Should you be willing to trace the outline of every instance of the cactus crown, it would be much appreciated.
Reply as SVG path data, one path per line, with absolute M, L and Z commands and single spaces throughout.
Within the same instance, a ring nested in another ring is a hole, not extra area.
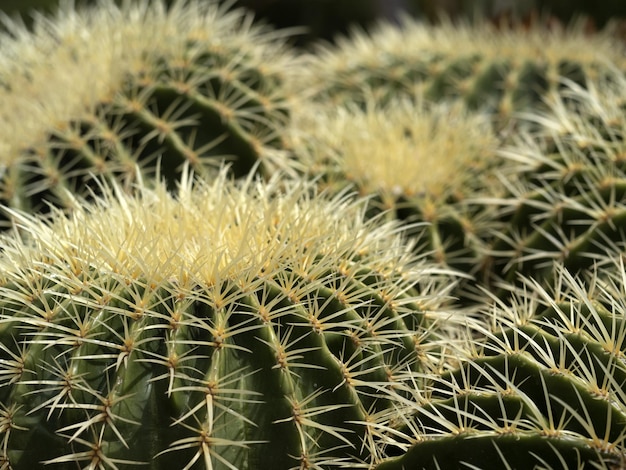
M 17 272 L 9 253 L 23 254 L 28 264 L 42 262 L 50 256 L 50 265 L 89 273 L 88 266 L 95 265 L 124 277 L 136 278 L 138 272 L 157 284 L 170 280 L 182 286 L 199 282 L 205 285 L 214 285 L 226 279 L 235 279 L 248 271 L 252 277 L 262 274 L 269 276 L 281 275 L 285 266 L 324 271 L 324 261 L 358 259 L 383 273 L 389 271 L 407 272 L 406 284 L 416 280 L 411 278 L 410 244 L 404 244 L 401 237 L 391 235 L 396 229 L 389 225 L 379 230 L 374 223 L 362 221 L 363 204 L 349 204 L 345 193 L 336 196 L 329 205 L 326 197 L 306 196 L 313 188 L 310 184 L 295 185 L 282 195 L 279 177 L 267 185 L 250 178 L 242 189 L 230 181 L 223 170 L 214 182 L 199 182 L 200 189 L 195 189 L 190 176 L 184 178 L 176 197 L 168 195 L 162 184 L 153 191 L 140 184 L 141 198 L 124 197 L 119 190 L 94 205 L 78 206 L 72 217 L 64 218 L 57 214 L 58 223 L 51 225 L 41 222 L 35 217 L 13 211 L 20 229 L 26 230 L 35 242 L 28 251 L 16 240 L 7 237 L 4 251 L 5 275 L 19 277 L 22 267 Z M 62 260 L 70 260 L 74 263 L 85 263 L 84 267 L 70 266 Z
M 338 39 L 338 51 L 333 58 L 333 63 L 338 67 L 349 67 L 351 63 L 350 58 L 359 57 L 364 59 L 363 64 L 371 64 L 388 58 L 387 54 L 397 54 L 400 50 L 408 58 L 417 59 L 426 52 L 434 56 L 467 56 L 484 55 L 493 59 L 499 57 L 522 61 L 532 58 L 556 64 L 568 58 L 574 58 L 583 63 L 598 63 L 598 51 L 608 55 L 600 60 L 615 60 L 616 65 L 624 61 L 620 53 L 622 48 L 614 37 L 608 31 L 592 35 L 586 34 L 579 25 L 574 25 L 565 30 L 540 27 L 525 29 L 501 29 L 487 23 L 469 24 L 444 21 L 435 25 L 429 25 L 413 19 L 405 19 L 399 28 L 396 24 L 381 24 L 378 30 L 370 34 L 355 30 L 351 37 Z M 399 47 L 411 43 L 411 48 Z M 381 49 L 377 55 L 375 45 Z M 330 49 L 320 46 L 321 51 Z M 346 59 L 341 62 L 339 55 Z
M 156 469 L 204 462 L 204 468 L 253 468 L 260 463 L 275 468 L 322 468 L 326 465 L 360 461 L 376 462 L 384 456 L 376 427 L 389 420 L 398 383 L 419 381 L 418 371 L 441 367 L 450 353 L 451 335 L 438 333 L 438 320 L 452 314 L 445 309 L 447 289 L 454 283 L 450 274 L 413 255 L 393 223 L 381 224 L 363 219 L 364 203 L 349 202 L 344 194 L 332 198 L 316 194 L 310 183 L 286 184 L 277 177 L 266 184 L 250 179 L 234 184 L 224 170 L 214 182 L 194 184 L 185 177 L 175 198 L 161 185 L 155 190 L 139 187 L 139 197 L 110 193 L 96 205 L 80 205 L 70 218 L 57 213 L 49 225 L 33 216 L 15 213 L 18 228 L 28 235 L 22 240 L 8 234 L 3 237 L 0 319 L 4 380 L 0 395 L 9 425 L 2 433 L 4 458 L 20 469 L 43 461 L 55 463 L 87 461 L 95 468 L 112 468 L 117 461 L 149 462 Z M 455 330 L 450 319 L 440 331 Z
M 469 200 L 476 197 L 499 196 L 496 172 L 502 161 L 496 154 L 498 140 L 485 113 L 470 112 L 462 103 L 425 104 L 420 98 L 398 99 L 382 104 L 370 99 L 364 107 L 343 105 L 333 109 L 319 105 L 295 114 L 296 141 L 294 145 L 299 159 L 310 172 L 318 176 L 318 184 L 329 187 L 336 191 L 349 185 L 361 194 L 371 197 L 368 214 L 385 213 L 385 217 L 394 217 L 406 223 L 427 222 L 427 226 L 413 227 L 410 234 L 420 241 L 420 250 L 429 252 L 434 260 L 465 272 L 471 272 L 479 264 L 476 248 L 492 233 L 494 218 L 487 205 L 470 205 Z

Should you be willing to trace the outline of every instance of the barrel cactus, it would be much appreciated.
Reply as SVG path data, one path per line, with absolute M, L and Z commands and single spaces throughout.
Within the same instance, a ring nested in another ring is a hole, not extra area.
M 173 183 L 185 162 L 201 174 L 218 168 L 227 159 L 234 174 L 240 177 L 255 168 L 268 175 L 283 161 L 281 130 L 287 120 L 291 101 L 282 84 L 294 62 L 283 34 L 252 23 L 251 15 L 214 1 L 178 0 L 168 7 L 160 0 L 125 2 L 119 7 L 111 0 L 92 8 L 76 9 L 67 3 L 53 19 L 37 18 L 33 33 L 17 24 L 7 23 L 11 30 L 0 37 L 0 122 L 0 203 L 17 209 L 45 212 L 50 204 L 69 208 L 75 201 L 68 193 L 86 194 L 97 189 L 92 175 L 110 175 L 130 186 L 140 176 L 147 179 L 157 173 Z
M 437 26 L 427 25 L 415 20 L 407 19 L 401 25 L 383 24 L 371 33 L 356 31 L 348 38 L 339 38 L 336 46 L 320 46 L 317 51 L 309 56 L 310 65 L 304 70 L 295 85 L 303 93 L 309 91 L 316 99 L 335 104 L 353 101 L 362 102 L 368 92 L 381 101 L 386 101 L 392 97 L 420 90 L 428 98 L 437 101 L 454 97 L 462 98 L 469 107 L 486 109 L 493 113 L 498 126 L 504 126 L 516 111 L 541 106 L 544 95 L 560 88 L 563 77 L 583 85 L 600 77 L 616 68 L 624 68 L 623 44 L 606 33 L 589 36 L 583 33 L 582 28 L 573 26 L 565 31 L 551 31 L 537 26 L 528 30 L 498 30 L 492 25 L 481 23 L 473 25 L 443 23 Z
M 324 468 L 342 464 L 367 465 L 384 459 L 378 427 L 385 426 L 403 389 L 420 382 L 420 373 L 442 366 L 451 355 L 464 315 L 450 307 L 448 292 L 457 277 L 412 253 L 395 224 L 363 219 L 363 202 L 316 194 L 310 183 L 286 183 L 280 179 L 231 181 L 223 170 L 214 181 L 194 184 L 185 176 L 175 197 L 162 184 L 152 190 L 142 186 L 134 197 L 118 189 L 93 204 L 82 204 L 68 216 L 55 210 L 51 222 L 13 210 L 19 232 L 2 234 L 0 304 L 1 460 L 12 469 L 33 469 L 43 462 L 61 468 L 121 468 L 142 462 L 155 469 L 251 469 Z
M 553 288 L 542 287 L 538 282 L 528 282 L 523 290 L 518 290 L 513 304 L 500 303 L 485 313 L 488 323 L 477 329 L 475 339 L 468 345 L 462 365 L 433 378 L 432 383 L 416 395 L 417 406 L 406 404 L 415 413 L 406 419 L 405 431 L 389 444 L 403 448 L 401 455 L 380 465 L 377 470 L 461 468 L 475 469 L 528 468 L 558 469 L 587 468 L 618 469 L 626 466 L 626 363 L 626 303 L 624 299 L 626 272 L 619 256 L 606 258 L 602 271 L 589 271 L 577 278 L 559 265 L 559 280 Z
M 418 250 L 429 252 L 434 262 L 470 273 L 480 264 L 483 245 L 495 228 L 496 212 L 490 210 L 489 205 L 468 204 L 468 198 L 502 195 L 492 190 L 499 187 L 495 172 L 503 160 L 495 153 L 500 141 L 492 130 L 488 115 L 468 111 L 462 103 L 428 104 L 414 96 L 413 99 L 396 99 L 382 105 L 370 98 L 365 107 L 345 105 L 333 109 L 323 106 L 310 106 L 294 115 L 294 148 L 299 162 L 316 178 L 317 184 L 335 193 L 351 188 L 370 199 L 368 214 L 373 216 L 384 213 L 387 218 L 400 220 L 410 227 L 409 233 L 418 239 Z
M 623 112 L 626 96 L 626 79 L 614 77 L 611 83 L 600 83 L 597 88 L 585 89 L 573 84 L 563 94 L 554 96 L 545 113 L 530 112 L 526 118 L 536 123 L 536 133 L 520 133 L 515 144 L 501 151 L 502 157 L 511 163 L 501 166 L 510 170 L 501 174 L 507 191 L 506 196 L 489 201 L 499 206 L 500 218 L 504 228 L 494 233 L 485 261 L 485 274 L 493 287 L 500 281 L 511 283 L 522 277 L 532 277 L 541 282 L 552 283 L 554 263 L 561 263 L 574 273 L 589 268 L 605 255 L 606 249 L 622 245 L 626 242 L 623 226 L 626 215 L 626 175 L 625 154 L 626 121 Z

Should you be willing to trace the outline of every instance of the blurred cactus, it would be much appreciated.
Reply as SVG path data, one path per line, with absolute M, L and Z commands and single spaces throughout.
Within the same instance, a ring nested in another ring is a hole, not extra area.
M 536 26 L 527 31 L 515 30 L 499 30 L 486 22 L 474 25 L 445 23 L 437 26 L 430 26 L 408 19 L 400 25 L 384 24 L 371 34 L 358 30 L 349 37 L 340 39 L 337 46 L 320 46 L 315 53 L 307 57 L 308 65 L 301 69 L 294 85 L 294 93 L 305 94 L 320 102 L 327 102 L 332 105 L 351 102 L 363 103 L 368 95 L 381 102 L 403 95 L 413 95 L 417 92 L 423 93 L 425 99 L 436 101 L 460 97 L 472 109 L 482 109 L 491 112 L 498 127 L 503 127 L 516 112 L 541 107 L 545 98 L 552 92 L 563 88 L 563 78 L 582 85 L 626 66 L 623 52 L 625 46 L 607 33 L 589 36 L 578 26 L 564 31 L 550 31 Z
M 349 202 L 343 194 L 332 197 L 317 195 L 310 183 L 285 184 L 284 180 L 232 182 L 225 171 L 210 183 L 183 181 L 176 197 L 160 184 L 154 191 L 142 186 L 134 198 L 119 190 L 93 205 L 80 205 L 69 218 L 56 211 L 51 223 L 26 214 L 15 214 L 25 237 L 3 234 L 0 261 L 0 413 L 1 461 L 17 470 L 37 469 L 43 462 L 100 469 L 143 463 L 154 469 L 288 469 L 320 469 L 339 464 L 378 463 L 385 455 L 377 432 L 395 412 L 395 403 L 402 395 L 395 390 L 421 383 L 420 374 L 442 367 L 454 345 L 455 314 L 447 297 L 456 277 L 413 254 L 394 223 L 379 224 L 363 219 L 363 202 Z
M 75 202 L 72 193 L 82 196 L 98 189 L 92 180 L 92 175 L 108 175 L 128 186 L 140 178 L 149 178 L 158 173 L 173 185 L 184 162 L 202 175 L 230 160 L 234 176 L 243 176 L 255 168 L 267 176 L 283 162 L 282 128 L 287 121 L 291 102 L 283 84 L 294 61 L 282 34 L 252 24 L 252 17 L 240 10 L 228 11 L 213 1 L 177 1 L 168 10 L 160 0 L 146 0 L 117 7 L 111 2 L 80 11 L 68 6 L 51 19 L 40 18 L 32 34 L 16 24 L 2 39 L 0 63 L 0 201 L 5 205 L 30 211 L 47 211 L 47 203 L 69 208 Z

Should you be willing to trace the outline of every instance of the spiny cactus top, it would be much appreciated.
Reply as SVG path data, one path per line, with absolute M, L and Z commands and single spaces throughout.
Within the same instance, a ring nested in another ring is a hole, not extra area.
M 57 213 L 51 223 L 15 213 L 24 241 L 6 232 L 0 262 L 0 404 L 2 459 L 16 469 L 31 469 L 41 462 L 89 465 L 93 468 L 113 468 L 126 462 L 149 462 L 149 468 L 263 469 L 324 468 L 332 464 L 379 461 L 385 453 L 376 443 L 401 385 L 418 384 L 420 372 L 443 366 L 454 344 L 456 314 L 446 306 L 453 276 L 413 254 L 393 223 L 378 224 L 363 219 L 363 204 L 316 194 L 310 184 L 286 185 L 283 181 L 231 183 L 223 172 L 215 181 L 194 187 L 184 180 L 176 198 L 162 186 L 153 191 L 140 187 L 140 197 L 110 196 L 94 205 L 79 206 L 69 218 Z
M 433 377 L 432 383 L 415 396 L 416 405 L 406 402 L 415 415 L 406 420 L 406 447 L 411 447 L 404 455 L 380 465 L 379 470 L 465 468 L 486 470 L 540 468 L 558 470 L 577 468 L 623 469 L 626 464 L 626 304 L 624 292 L 626 273 L 623 261 L 617 255 L 606 259 L 602 270 L 586 272 L 584 276 L 575 277 L 560 265 L 558 280 L 551 289 L 531 282 L 517 292 L 515 303 L 508 305 L 502 303 L 485 312 L 487 323 L 477 328 L 460 367 Z
M 587 90 L 573 84 L 559 96 L 554 96 L 549 103 L 549 109 L 542 113 L 528 113 L 527 118 L 537 124 L 534 134 L 521 133 L 514 145 L 500 152 L 510 163 L 502 167 L 511 170 L 501 176 L 507 190 L 506 196 L 490 202 L 501 206 L 501 218 L 506 229 L 494 233 L 494 241 L 488 253 L 488 274 L 495 283 L 499 280 L 514 282 L 520 274 L 540 281 L 550 279 L 554 263 L 560 262 L 573 272 L 588 268 L 603 257 L 607 248 L 623 247 L 626 242 L 624 223 L 626 219 L 626 119 L 624 113 L 626 98 L 626 78 L 615 78 L 609 83 L 601 83 Z
M 138 168 L 144 177 L 154 174 L 159 162 L 161 176 L 173 181 L 185 161 L 198 173 L 204 173 L 208 167 L 216 168 L 225 160 L 231 160 L 235 175 L 245 175 L 259 159 L 265 173 L 273 171 L 282 147 L 280 131 L 287 118 L 290 102 L 282 84 L 292 63 L 283 34 L 252 24 L 251 16 L 239 10 L 229 10 L 216 1 L 180 0 L 167 7 L 159 0 L 126 2 L 119 8 L 110 0 L 90 9 L 77 10 L 67 5 L 52 19 L 39 18 L 32 33 L 17 25 L 10 25 L 12 32 L 0 37 L 0 202 L 27 211 L 45 209 L 47 203 L 65 206 L 73 204 L 66 192 L 85 193 L 85 186 L 91 175 L 112 175 L 126 183 L 136 181 Z
M 491 190 L 496 187 L 495 170 L 502 160 L 496 153 L 498 140 L 492 129 L 487 115 L 469 112 L 462 103 L 429 105 L 415 98 L 392 100 L 384 105 L 368 99 L 366 107 L 344 105 L 334 109 L 310 106 L 294 115 L 295 140 L 294 145 L 300 162 L 314 175 L 319 177 L 318 184 L 336 191 L 351 185 L 361 194 L 370 197 L 370 213 L 386 211 L 386 216 L 410 223 L 427 222 L 427 226 L 416 227 L 414 235 L 420 238 L 420 249 L 431 252 L 433 260 L 469 272 L 478 264 L 476 248 L 493 229 L 488 212 L 467 205 L 467 197 L 492 195 Z
M 295 83 L 303 92 L 309 90 L 317 98 L 337 103 L 364 100 L 364 90 L 368 90 L 379 100 L 384 101 L 398 94 L 422 90 L 429 99 L 438 99 L 461 96 L 471 108 L 486 108 L 507 120 L 514 112 L 529 106 L 541 105 L 542 98 L 547 92 L 559 88 L 561 76 L 583 84 L 589 79 L 594 79 L 615 67 L 624 69 L 623 45 L 606 34 L 590 36 L 584 34 L 580 28 L 557 32 L 534 28 L 529 31 L 498 31 L 486 23 L 473 26 L 448 24 L 429 26 L 414 20 L 406 20 L 400 25 L 382 25 L 372 33 L 354 32 L 351 37 L 338 39 L 338 46 L 320 47 L 316 54 L 310 56 L 310 66 L 303 70 L 303 76 Z

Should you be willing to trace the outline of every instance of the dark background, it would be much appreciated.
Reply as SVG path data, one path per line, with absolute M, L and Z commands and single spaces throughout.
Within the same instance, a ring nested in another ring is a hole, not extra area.
M 237 0 L 236 4 L 253 10 L 259 18 L 263 18 L 278 27 L 303 26 L 307 29 L 297 39 L 298 45 L 305 45 L 316 39 L 332 40 L 336 36 L 349 30 L 350 25 L 357 24 L 366 27 L 381 19 L 396 21 L 403 11 L 430 21 L 436 21 L 441 13 L 454 18 L 468 18 L 485 17 L 493 21 L 513 18 L 524 21 L 533 18 L 550 16 L 554 20 L 565 23 L 573 18 L 585 15 L 589 24 L 596 28 L 601 28 L 611 19 L 626 17 L 626 0 Z M 0 0 L 0 9 L 10 16 L 21 15 L 27 25 L 31 23 L 31 10 L 51 12 L 58 6 L 60 0 Z M 96 2 L 90 0 L 74 0 L 79 5 L 88 5 Z

